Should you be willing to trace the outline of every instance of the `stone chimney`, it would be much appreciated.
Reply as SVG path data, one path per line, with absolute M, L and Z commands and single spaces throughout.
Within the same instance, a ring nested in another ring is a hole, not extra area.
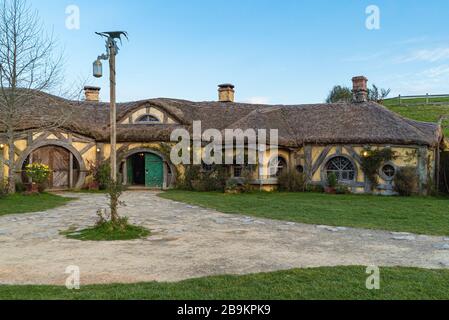
M 355 77 L 352 79 L 353 83 L 353 102 L 357 103 L 361 103 L 369 101 L 368 100 L 368 88 L 367 86 L 368 80 L 366 77 L 362 76 L 357 76 L 359 77 Z
M 101 88 L 97 87 L 90 86 L 86 86 L 84 87 L 85 97 L 85 101 L 95 102 L 99 102 L 99 96 Z
M 235 89 L 235 86 L 231 84 L 222 84 L 218 86 L 220 88 L 218 89 L 219 95 L 219 101 L 222 102 L 234 102 L 235 92 L 234 87 Z

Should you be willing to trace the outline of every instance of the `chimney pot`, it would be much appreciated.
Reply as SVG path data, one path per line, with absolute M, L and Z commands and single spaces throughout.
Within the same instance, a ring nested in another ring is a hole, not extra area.
M 218 86 L 220 88 L 218 89 L 219 95 L 219 101 L 222 102 L 234 102 L 235 94 L 235 86 L 231 84 L 222 84 Z
M 99 87 L 89 86 L 85 86 L 84 89 L 85 95 L 85 99 L 86 101 L 95 102 L 99 102 L 99 96 L 101 88 Z
M 361 103 L 369 101 L 368 100 L 368 85 L 367 87 L 368 80 L 366 77 L 362 76 L 357 76 L 352 79 L 353 83 L 353 102 L 357 103 Z

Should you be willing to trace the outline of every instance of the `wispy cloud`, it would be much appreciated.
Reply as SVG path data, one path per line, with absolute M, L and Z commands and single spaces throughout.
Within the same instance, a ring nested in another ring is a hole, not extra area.
M 428 69 L 423 71 L 420 75 L 424 77 L 433 79 L 438 78 L 449 75 L 449 65 L 442 65 L 440 66 Z
M 428 42 L 430 38 L 427 36 L 420 36 L 422 37 L 417 37 L 405 39 L 406 40 L 401 40 L 395 43 L 397 45 L 407 45 L 420 43 L 424 42 Z
M 268 97 L 252 97 L 248 99 L 244 101 L 244 102 L 252 104 L 269 104 L 270 100 Z
M 415 50 L 406 55 L 396 58 L 395 61 L 397 63 L 403 63 L 423 61 L 424 62 L 436 62 L 445 60 L 449 59 L 449 47 L 442 47 L 440 48 Z
M 436 94 L 448 93 L 449 73 L 449 65 L 445 64 L 416 72 L 411 72 L 392 75 L 391 77 L 385 78 L 383 83 L 393 89 L 392 95 L 396 95 L 400 94 L 405 95 L 411 94 L 422 95 L 427 93 Z

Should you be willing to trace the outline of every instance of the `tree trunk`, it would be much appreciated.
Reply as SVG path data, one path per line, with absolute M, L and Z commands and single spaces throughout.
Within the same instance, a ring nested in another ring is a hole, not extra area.
M 8 136 L 8 162 L 9 166 L 8 185 L 8 193 L 13 195 L 16 191 L 16 176 L 15 155 L 15 149 L 14 138 L 12 134 Z

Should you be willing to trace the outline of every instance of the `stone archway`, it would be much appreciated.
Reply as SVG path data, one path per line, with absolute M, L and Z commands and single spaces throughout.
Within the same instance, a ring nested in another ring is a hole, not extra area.
M 21 169 L 29 158 L 33 153 L 40 149 L 49 147 L 62 148 L 68 152 L 68 177 L 69 181 L 68 186 L 70 188 L 81 189 L 84 183 L 86 176 L 87 169 L 83 159 L 80 153 L 71 145 L 65 142 L 56 140 L 44 140 L 30 146 L 25 150 L 24 150 L 19 158 L 16 163 L 16 168 Z M 73 167 L 74 169 L 74 163 L 77 163 L 79 172 L 78 171 L 77 178 L 74 174 Z M 22 180 L 21 172 L 17 172 L 18 180 Z
M 176 169 L 174 165 L 170 161 L 167 157 L 158 151 L 151 148 L 135 148 L 122 153 L 118 155 L 118 165 L 121 170 L 123 178 L 123 182 L 125 185 L 129 184 L 130 179 L 128 177 L 128 165 L 127 160 L 135 155 L 140 154 L 148 154 L 153 155 L 162 159 L 163 167 L 163 178 L 162 189 L 166 189 L 174 186 L 176 179 Z

